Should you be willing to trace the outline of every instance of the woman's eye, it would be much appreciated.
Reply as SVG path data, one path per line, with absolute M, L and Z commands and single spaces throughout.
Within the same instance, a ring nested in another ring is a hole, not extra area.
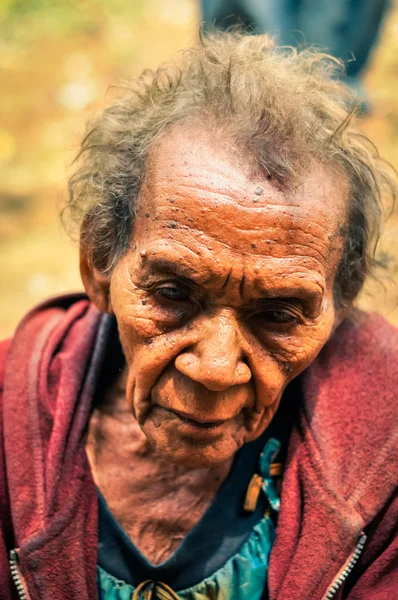
M 292 324 L 297 322 L 298 320 L 297 316 L 285 311 L 273 310 L 262 312 L 261 316 L 263 320 L 269 323 L 282 324 Z
M 156 295 L 171 301 L 186 301 L 190 299 L 190 295 L 188 291 L 173 285 L 169 285 L 158 288 L 155 293 Z

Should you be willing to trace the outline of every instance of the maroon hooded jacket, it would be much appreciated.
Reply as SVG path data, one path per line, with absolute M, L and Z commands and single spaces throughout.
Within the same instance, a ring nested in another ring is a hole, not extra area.
M 397 457 L 398 338 L 396 330 L 379 316 L 363 316 L 360 324 L 345 322 L 302 376 L 303 399 L 299 419 L 292 431 L 283 481 L 276 540 L 272 550 L 269 571 L 270 600 L 319 600 L 326 598 L 357 600 L 393 600 L 398 597 L 398 502 L 396 497 Z M 93 600 L 97 597 L 96 578 L 98 516 L 97 494 L 85 452 L 85 433 L 98 374 L 102 364 L 111 317 L 101 314 L 82 296 L 69 296 L 44 304 L 29 314 L 20 325 L 13 340 L 0 346 L 0 395 L 3 416 L 0 434 L 0 600 L 27 598 L 34 600 Z M 18 593 L 10 572 L 17 579 Z

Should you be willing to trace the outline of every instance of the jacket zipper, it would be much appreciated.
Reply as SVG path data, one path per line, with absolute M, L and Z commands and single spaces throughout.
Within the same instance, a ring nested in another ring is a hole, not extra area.
M 10 566 L 11 576 L 14 583 L 20 600 L 29 600 L 29 597 L 24 585 L 20 571 L 19 566 L 19 559 L 18 554 L 16 550 L 10 550 L 10 558 L 9 562 Z
M 357 563 L 360 557 L 366 542 L 367 538 L 366 534 L 362 533 L 356 546 L 353 552 L 348 560 L 340 571 L 335 578 L 323 598 L 323 600 L 332 600 L 336 595 L 338 591 L 346 580 L 350 574 Z

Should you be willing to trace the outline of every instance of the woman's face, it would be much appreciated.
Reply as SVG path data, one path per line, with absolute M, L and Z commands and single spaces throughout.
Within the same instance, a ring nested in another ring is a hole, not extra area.
M 127 400 L 142 430 L 153 447 L 170 460 L 191 466 L 212 467 L 228 459 L 245 443 L 255 439 L 265 430 L 277 408 L 286 385 L 310 364 L 328 339 L 336 322 L 333 294 L 334 277 L 342 249 L 342 240 L 338 233 L 346 221 L 347 188 L 319 167 L 291 192 L 282 191 L 273 181 L 253 175 L 244 157 L 216 146 L 210 136 L 200 131 L 175 128 L 153 148 L 139 206 L 131 249 L 113 271 L 110 282 L 111 309 L 115 314 L 128 367 Z

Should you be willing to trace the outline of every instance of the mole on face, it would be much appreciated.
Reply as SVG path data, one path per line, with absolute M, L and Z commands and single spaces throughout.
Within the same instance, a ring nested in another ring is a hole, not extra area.
M 111 299 L 129 369 L 126 394 L 132 410 L 151 445 L 172 460 L 188 465 L 208 467 L 226 461 L 245 443 L 258 437 L 269 424 L 287 384 L 312 362 L 332 332 L 336 317 L 333 302 L 333 282 L 342 248 L 342 240 L 333 236 L 346 220 L 346 184 L 318 166 L 291 192 L 283 192 L 265 177 L 254 189 L 254 195 L 262 201 L 253 205 L 252 165 L 242 163 L 238 155 L 215 146 L 213 139 L 204 132 L 177 128 L 163 138 L 151 155 L 151 176 L 142 191 L 142 212 L 138 211 L 134 235 L 139 253 L 132 250 L 117 264 L 111 278 Z M 149 210 L 154 219 L 145 219 L 145 212 Z

